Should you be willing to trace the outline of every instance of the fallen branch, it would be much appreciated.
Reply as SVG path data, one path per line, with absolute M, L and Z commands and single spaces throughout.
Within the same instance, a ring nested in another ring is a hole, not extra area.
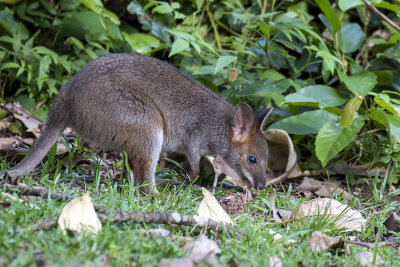
M 346 243 L 355 245 L 365 247 L 371 249 L 373 249 L 375 245 L 375 242 L 365 242 L 354 240 L 344 240 Z M 385 241 L 381 241 L 383 242 L 378 242 L 377 246 L 379 247 L 390 246 L 388 245 L 393 245 L 393 241 L 392 243 Z
M 209 229 L 217 231 L 225 230 L 231 232 L 237 232 L 244 233 L 239 227 L 227 224 L 196 215 L 186 214 L 182 214 L 174 212 L 148 212 L 111 210 L 111 208 L 96 204 L 94 204 L 95 210 L 97 211 L 101 210 L 106 212 L 98 212 L 97 214 L 101 222 L 104 223 L 109 221 L 111 222 L 150 223 L 154 223 L 183 226 L 197 226 L 197 227 Z M 42 187 L 30 187 L 22 184 L 16 185 L 4 184 L 3 187 L 8 191 L 16 191 L 25 195 L 29 195 L 38 196 L 42 198 L 49 198 L 58 201 L 66 201 L 73 200 L 74 196 L 67 194 L 61 194 L 52 192 Z M 56 226 L 57 218 L 47 219 L 39 221 L 33 224 L 33 229 L 36 230 L 42 229 L 47 230 Z
M 99 213 L 98 216 L 101 222 L 104 223 L 109 221 L 112 222 L 124 222 L 139 223 L 143 222 L 148 223 L 157 223 L 170 225 L 187 226 L 194 226 L 202 228 L 209 229 L 217 231 L 225 230 L 231 232 L 238 232 L 243 233 L 243 230 L 236 226 L 227 224 L 220 222 L 204 217 L 196 215 L 186 214 L 182 214 L 175 212 L 150 212 L 128 211 L 115 211 L 110 213 Z

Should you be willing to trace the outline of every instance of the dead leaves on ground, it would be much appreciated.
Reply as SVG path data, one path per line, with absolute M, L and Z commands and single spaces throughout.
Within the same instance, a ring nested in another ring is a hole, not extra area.
M 82 196 L 73 199 L 65 205 L 57 221 L 59 228 L 66 234 L 68 229 L 69 230 L 77 232 L 88 231 L 94 234 L 101 230 L 102 226 L 100 221 L 96 213 L 89 193 L 87 193 Z
M 11 154 L 24 153 L 28 152 L 30 146 L 34 143 L 34 139 L 28 136 L 33 135 L 35 139 L 39 138 L 43 130 L 44 122 L 32 115 L 27 111 L 17 102 L 13 103 L 9 103 L 6 105 L 0 105 L 6 111 L 5 116 L 0 122 L 0 132 L 3 132 L 7 130 L 16 135 L 10 136 L 5 135 L 0 136 L 0 152 L 3 154 Z M 68 151 L 62 142 L 60 140 L 57 145 L 57 149 L 56 154 L 59 155 L 64 154 Z M 25 135 L 24 132 L 24 127 L 26 128 Z
M 314 219 L 323 222 L 330 222 L 335 224 L 336 228 L 344 232 L 351 231 L 356 231 L 361 232 L 362 229 L 365 229 L 366 220 L 365 219 L 360 212 L 356 211 L 334 199 L 326 198 L 320 198 L 301 203 L 298 207 L 295 208 L 292 217 L 295 223 L 301 223 L 306 220 L 310 220 Z

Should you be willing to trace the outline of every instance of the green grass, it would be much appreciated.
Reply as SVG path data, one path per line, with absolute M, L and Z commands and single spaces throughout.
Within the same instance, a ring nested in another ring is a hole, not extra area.
M 0 236 L 0 261 L 8 266 L 32 266 L 43 263 L 49 266 L 102 266 L 106 257 L 111 266 L 128 266 L 134 263 L 138 266 L 155 266 L 161 258 L 185 257 L 189 254 L 182 249 L 186 243 L 203 233 L 217 242 L 222 252 L 217 256 L 220 266 L 269 266 L 269 256 L 278 256 L 286 266 L 297 266 L 300 262 L 306 266 L 358 266 L 353 257 L 356 252 L 368 249 L 349 244 L 349 254 L 344 250 L 315 253 L 311 251 L 308 241 L 312 232 L 318 230 L 330 235 L 340 234 L 329 220 L 319 219 L 308 220 L 300 225 L 270 223 L 267 219 L 272 217 L 270 200 L 273 193 L 273 188 L 265 189 L 249 203 L 241 215 L 233 219 L 235 223 L 244 230 L 245 234 L 208 231 L 194 227 L 182 227 L 152 224 L 106 223 L 96 237 L 84 234 L 64 235 L 57 229 L 33 231 L 31 225 L 37 221 L 58 216 L 65 203 L 41 198 L 33 198 L 22 203 L 0 195 Z M 50 176 L 40 168 L 35 172 L 38 176 L 27 176 L 19 181 L 28 185 L 40 185 L 63 194 L 81 195 L 89 190 L 94 202 L 116 209 L 142 211 L 172 211 L 190 214 L 197 214 L 198 205 L 202 198 L 201 190 L 190 187 L 186 188 L 178 187 L 174 191 L 172 187 L 160 191 L 160 195 L 137 195 L 130 179 L 121 179 L 117 182 L 107 177 L 100 177 L 100 164 L 95 164 L 94 178 L 85 180 L 78 177 L 79 166 L 66 175 L 61 172 L 61 163 L 51 154 L 48 160 L 42 165 L 53 171 Z M 352 233 L 360 240 L 372 242 L 376 239 L 375 229 L 382 230 L 386 212 L 399 207 L 399 203 L 392 203 L 377 192 L 367 201 L 353 201 L 350 206 L 360 211 L 371 220 L 363 233 Z M 293 188 L 280 188 L 275 203 L 275 207 L 291 210 L 305 199 L 300 197 L 294 198 Z M 400 266 L 399 250 L 389 247 L 376 248 L 376 253 L 388 261 L 387 266 Z M 169 237 L 162 237 L 142 230 L 159 228 L 171 230 Z M 281 234 L 285 237 L 274 242 L 269 229 Z M 294 239 L 300 242 L 289 246 L 284 245 L 286 239 Z M 372 180 L 372 191 L 378 188 L 376 181 Z M 226 191 L 219 189 L 217 195 L 225 195 Z M 0 167 L 5 168 L 6 164 L 4 159 Z M 350 234 L 341 234 L 346 240 Z M 13 195 L 23 199 L 15 191 Z M 31 209 L 29 203 L 36 207 Z

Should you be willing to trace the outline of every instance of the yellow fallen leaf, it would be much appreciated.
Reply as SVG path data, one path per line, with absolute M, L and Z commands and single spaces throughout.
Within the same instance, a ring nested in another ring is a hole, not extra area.
M 203 188 L 202 187 L 202 192 L 204 196 L 204 197 L 199 206 L 199 210 L 198 212 L 199 216 L 205 217 L 218 221 L 220 221 L 231 224 L 233 223 L 229 216 L 225 211 L 219 204 L 218 202 L 212 194 L 207 189 Z
M 300 220 L 307 217 L 311 217 L 315 216 L 320 217 L 326 217 L 332 219 L 332 220 L 338 228 L 344 228 L 342 232 L 349 231 L 356 231 L 361 232 L 362 227 L 365 227 L 366 221 L 363 217 L 361 213 L 355 210 L 351 209 L 346 205 L 342 204 L 338 201 L 333 199 L 327 198 L 321 198 L 308 201 L 304 202 L 297 206 L 292 214 L 292 215 L 296 220 Z
M 89 192 L 81 196 L 73 199 L 65 205 L 59 217 L 57 222 L 61 231 L 62 229 L 65 234 L 67 229 L 78 232 L 84 231 L 88 231 L 96 234 L 102 227 L 101 223 L 96 214 L 92 201 L 90 197 L 90 193 Z

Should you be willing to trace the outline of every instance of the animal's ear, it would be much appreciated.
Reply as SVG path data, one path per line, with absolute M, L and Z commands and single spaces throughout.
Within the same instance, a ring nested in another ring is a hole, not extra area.
M 252 110 L 250 106 L 244 103 L 241 103 L 236 106 L 233 117 L 233 141 L 241 142 L 245 142 L 248 138 L 255 121 L 255 118 Z
M 272 106 L 271 108 L 264 108 L 258 111 L 257 111 L 255 116 L 256 120 L 259 123 L 260 127 L 261 132 L 264 128 L 267 122 L 269 116 L 273 110 Z

